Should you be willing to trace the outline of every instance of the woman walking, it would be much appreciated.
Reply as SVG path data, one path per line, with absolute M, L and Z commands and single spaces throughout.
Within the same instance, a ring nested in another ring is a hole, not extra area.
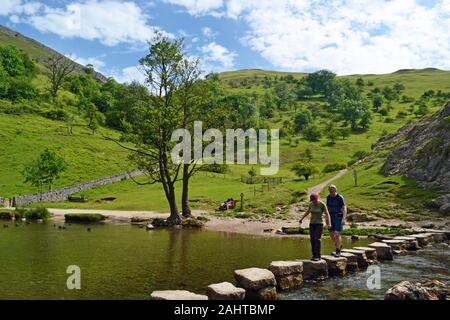
M 310 195 L 310 201 L 309 208 L 300 220 L 300 225 L 305 218 L 311 213 L 310 226 L 309 224 L 311 246 L 312 250 L 312 261 L 319 261 L 321 258 L 321 239 L 323 231 L 323 217 L 325 217 L 325 221 L 328 228 L 330 228 L 330 216 L 327 207 L 323 202 L 319 200 L 319 195 L 315 193 Z

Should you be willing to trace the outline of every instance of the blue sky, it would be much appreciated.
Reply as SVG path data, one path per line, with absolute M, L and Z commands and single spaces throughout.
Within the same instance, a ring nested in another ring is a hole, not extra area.
M 156 28 L 173 37 L 184 37 L 188 53 L 201 59 L 203 68 L 206 72 L 253 68 L 306 72 L 327 68 L 339 74 L 368 73 L 384 73 L 406 68 L 436 67 L 450 70 L 450 0 L 311 0 L 156 0 L 152 1 L 136 0 L 75 0 L 55 1 L 33 0 L 0 0 L 0 23 L 31 37 L 73 58 L 83 64 L 91 63 L 98 70 L 121 81 L 129 81 L 143 77 L 136 68 L 138 59 L 146 53 L 146 40 L 150 40 Z

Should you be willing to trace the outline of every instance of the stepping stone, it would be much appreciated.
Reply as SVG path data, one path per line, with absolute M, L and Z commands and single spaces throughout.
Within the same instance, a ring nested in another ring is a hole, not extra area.
M 205 295 L 201 295 L 197 294 L 184 290 L 163 290 L 161 291 L 153 291 L 151 294 L 151 299 L 154 300 L 208 300 L 208 297 Z
M 447 237 L 445 233 L 437 232 L 433 232 L 432 235 L 434 242 L 438 242 L 437 243 L 446 241 L 447 239 Z
M 393 254 L 391 246 L 388 245 L 388 244 L 381 242 L 375 242 L 373 243 L 368 245 L 368 247 L 376 249 L 377 255 L 378 260 L 393 260 Z
M 401 240 L 405 241 L 405 244 L 406 250 L 414 251 L 420 249 L 419 243 L 418 242 L 416 238 L 407 236 L 397 236 L 399 237 L 395 237 L 394 240 Z
M 258 291 L 247 290 L 245 299 L 248 300 L 273 300 L 277 299 L 277 293 L 275 285 L 270 287 L 268 287 L 257 290 Z
M 342 252 L 345 252 L 353 254 L 357 256 L 358 260 L 358 265 L 359 269 L 367 268 L 368 266 L 367 255 L 366 257 L 365 251 L 361 250 L 349 249 L 343 249 Z
M 337 257 L 329 255 L 324 255 L 323 254 L 322 259 L 326 261 L 327 265 L 327 268 L 329 276 L 345 276 L 347 272 L 347 258 L 343 257 Z
M 375 248 L 365 247 L 353 247 L 353 249 L 357 250 L 364 251 L 368 260 L 369 264 L 375 264 L 378 262 L 377 259 L 377 253 Z
M 243 300 L 245 297 L 245 289 L 239 288 L 228 282 L 221 282 L 223 283 L 212 284 L 208 286 L 206 292 L 209 300 Z
M 419 234 L 414 234 L 409 236 L 416 238 L 420 246 L 425 246 L 431 242 L 433 241 L 433 236 L 430 234 L 426 233 L 423 233 Z
M 295 260 L 303 262 L 303 279 L 306 280 L 322 280 L 328 278 L 327 262 L 324 260 L 315 261 L 307 260 Z
M 238 286 L 243 288 L 247 290 L 258 290 L 270 286 L 275 286 L 276 282 L 274 274 L 270 271 L 266 269 L 256 268 L 248 268 L 246 269 L 234 270 L 234 276 L 238 284 Z
M 382 242 L 387 244 L 390 245 L 393 250 L 399 250 L 397 251 L 406 250 L 406 241 L 404 240 L 397 240 L 391 239 L 393 240 L 382 240 Z
M 274 274 L 270 271 L 266 269 L 256 268 L 246 268 L 248 269 L 235 270 L 234 275 L 238 286 L 246 290 L 246 294 L 245 298 L 251 300 L 269 300 L 276 299 L 277 294 L 275 286 L 276 286 L 276 280 Z
M 343 257 L 347 259 L 346 267 L 349 272 L 357 271 L 359 270 L 358 263 L 358 257 L 355 255 L 351 253 L 345 252 L 341 252 L 341 257 Z
M 272 261 L 269 267 L 269 270 L 276 276 L 282 276 L 300 273 L 302 273 L 303 269 L 303 262 L 301 261 Z
M 301 286 L 303 282 L 303 262 L 299 261 L 274 261 L 270 264 L 269 269 L 275 276 L 277 284 L 277 287 L 283 290 L 294 288 Z

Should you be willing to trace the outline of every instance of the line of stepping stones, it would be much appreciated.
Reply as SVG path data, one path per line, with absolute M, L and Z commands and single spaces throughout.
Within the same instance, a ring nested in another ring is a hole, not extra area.
M 257 268 L 251 268 L 235 270 L 234 275 L 236 286 L 229 282 L 218 283 L 209 285 L 206 290 L 206 295 L 197 294 L 184 290 L 173 290 L 155 291 L 151 293 L 151 299 L 156 300 L 263 300 L 277 299 L 277 290 L 283 290 L 299 288 L 305 280 L 323 280 L 331 276 L 344 276 L 348 273 L 366 269 L 371 264 L 375 264 L 380 261 L 393 260 L 395 254 L 404 254 L 408 251 L 417 250 L 432 243 L 450 240 L 450 231 L 434 231 L 430 233 L 421 233 L 408 236 L 399 236 L 392 239 L 372 243 L 365 247 L 354 247 L 350 249 L 343 249 L 340 258 L 332 255 L 323 255 L 321 260 L 317 261 L 303 260 L 281 261 L 273 261 L 267 269 Z

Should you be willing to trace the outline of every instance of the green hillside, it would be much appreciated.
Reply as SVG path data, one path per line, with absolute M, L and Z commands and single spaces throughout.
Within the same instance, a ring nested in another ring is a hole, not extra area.
M 244 183 L 249 177 L 251 165 L 231 166 L 225 174 L 201 173 L 191 182 L 191 203 L 194 208 L 213 209 L 227 197 L 239 198 L 241 192 L 245 193 L 247 209 L 250 213 L 271 214 L 281 205 L 283 213 L 287 213 L 287 205 L 301 200 L 305 189 L 333 177 L 339 169 L 347 167 L 371 153 L 371 145 L 381 137 L 393 133 L 409 122 L 418 121 L 439 110 L 450 97 L 450 72 L 430 68 L 421 70 L 400 70 L 391 74 L 338 76 L 322 71 L 310 74 L 261 70 L 257 69 L 230 71 L 211 76 L 213 81 L 217 81 L 220 103 L 230 104 L 227 113 L 233 127 L 279 128 L 281 136 L 280 149 L 280 169 L 277 175 L 283 182 L 267 186 L 257 174 L 255 185 Z M 25 52 L 36 63 L 37 71 L 25 63 L 19 73 L 2 79 L 0 70 L 0 119 L 4 125 L 0 135 L 5 144 L 0 155 L 1 167 L 0 197 L 7 197 L 33 192 L 37 189 L 23 183 L 22 171 L 24 166 L 39 155 L 47 147 L 61 155 L 68 164 L 68 169 L 56 183 L 56 187 L 80 182 L 130 169 L 126 151 L 112 142 L 102 139 L 103 135 L 119 138 L 134 106 L 144 101 L 149 93 L 139 84 L 123 85 L 111 80 L 100 79 L 94 71 L 81 66 L 64 81 L 56 97 L 49 96 L 48 88 L 49 84 L 42 61 L 53 54 L 52 50 L 3 26 L 0 30 L 1 49 L 11 45 L 21 51 L 4 52 L 18 56 Z M 431 194 L 415 185 L 414 181 L 398 177 L 385 177 L 378 171 L 384 160 L 380 157 L 376 163 L 356 166 L 362 188 L 353 186 L 351 172 L 336 182 L 350 195 L 348 202 L 355 210 L 368 210 L 381 217 L 394 214 L 392 208 L 402 207 L 414 213 L 423 209 Z M 160 185 L 140 186 L 128 181 L 84 191 L 91 201 L 83 204 L 55 203 L 50 206 L 161 210 L 168 210 Z M 295 175 L 292 168 L 306 164 L 312 171 L 309 178 Z M 97 203 L 98 199 L 107 196 L 117 197 L 113 203 Z M 382 205 L 378 202 L 379 191 L 388 188 Z M 414 204 L 407 198 L 398 197 L 399 194 L 409 194 L 417 198 Z M 2 92 L 2 81 L 6 81 L 6 91 Z
M 44 61 L 53 55 L 60 55 L 60 53 L 54 50 L 31 38 L 25 36 L 20 33 L 10 29 L 4 26 L 0 25 L 0 45 L 4 46 L 7 45 L 11 45 L 16 47 L 26 53 L 40 66 L 42 63 Z M 100 73 L 94 72 L 93 76 L 98 80 L 102 81 L 106 81 L 106 77 Z M 76 65 L 77 72 L 85 74 L 85 66 L 79 65 L 77 62 Z
M 333 176 L 336 172 L 325 173 L 321 172 L 327 164 L 338 163 L 344 165 L 355 160 L 352 155 L 363 150 L 368 155 L 371 151 L 371 145 L 384 135 L 395 132 L 405 124 L 412 121 L 420 121 L 421 116 L 410 109 L 414 102 L 403 102 L 399 100 L 391 102 L 390 110 L 387 115 L 374 114 L 371 126 L 367 130 L 352 132 L 346 139 L 338 138 L 335 144 L 330 144 L 327 138 L 323 137 L 316 141 L 307 141 L 301 134 L 285 135 L 281 141 L 281 167 L 278 175 L 284 178 L 284 183 L 278 186 L 271 192 L 254 192 L 254 188 L 261 189 L 261 185 L 248 185 L 240 182 L 241 175 L 246 175 L 251 166 L 232 166 L 230 172 L 225 175 L 212 175 L 206 176 L 202 174 L 193 181 L 193 191 L 192 204 L 194 208 L 213 208 L 224 198 L 231 196 L 236 198 L 241 192 L 245 193 L 253 212 L 272 213 L 276 206 L 289 204 L 300 199 L 295 193 L 324 181 Z M 351 171 L 335 182 L 347 196 L 351 211 L 367 211 L 375 217 L 401 217 L 414 219 L 432 214 L 424 205 L 435 195 L 436 190 L 428 190 L 418 187 L 412 180 L 401 177 L 386 177 L 379 173 L 379 169 L 383 162 L 383 157 L 378 159 L 369 165 L 365 164 L 356 167 L 359 178 L 359 186 L 355 187 Z M 420 100 L 422 95 L 428 90 L 450 92 L 450 72 L 432 69 L 418 70 L 401 71 L 385 75 L 356 75 L 341 77 L 355 82 L 360 77 L 365 83 L 362 91 L 366 94 L 378 87 L 392 86 L 400 81 L 405 87 L 402 94 L 414 101 Z M 127 208 L 140 209 L 151 208 L 167 210 L 166 202 L 156 200 L 162 198 L 162 193 L 157 186 L 137 186 L 125 181 L 115 185 L 97 188 L 84 193 L 92 199 L 90 203 L 79 205 L 84 208 L 100 206 L 95 204 L 95 199 L 107 196 L 113 196 L 118 198 L 117 202 L 103 205 L 102 207 L 120 209 Z M 297 74 L 257 70 L 240 70 L 219 74 L 220 79 L 231 93 L 262 93 L 273 90 L 273 83 L 270 88 L 264 88 L 264 81 L 276 76 L 279 82 L 285 82 L 286 75 L 292 75 L 294 79 L 302 79 L 305 74 Z M 297 178 L 290 169 L 302 156 L 307 148 L 311 149 L 314 163 L 320 171 L 307 181 Z M 290 109 L 282 111 L 276 111 L 273 117 L 265 120 L 272 127 L 282 128 L 292 120 L 297 111 Z M 314 108 L 321 109 L 325 104 L 320 97 L 297 102 L 297 109 Z M 436 97 L 427 100 L 427 114 L 431 114 L 442 107 L 444 99 Z M 320 113 L 315 122 L 324 129 L 326 120 Z M 244 81 L 247 87 L 234 87 L 233 83 L 240 83 Z M 63 207 L 74 206 L 69 203 L 54 204 Z M 381 193 L 384 201 L 379 201 Z M 203 189 L 205 184 L 210 187 Z

